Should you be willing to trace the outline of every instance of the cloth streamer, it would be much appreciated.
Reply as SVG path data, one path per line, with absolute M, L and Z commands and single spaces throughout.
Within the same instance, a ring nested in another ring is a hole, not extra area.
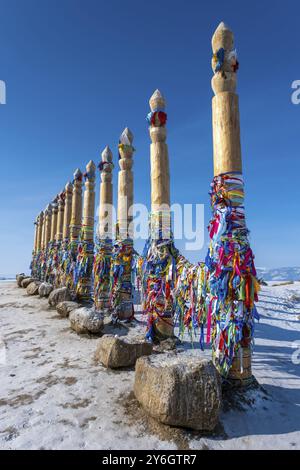
M 114 322 L 121 318 L 124 312 L 127 320 L 134 318 L 133 297 L 134 273 L 135 272 L 134 261 L 133 239 L 126 239 L 124 240 L 116 240 L 113 247 L 110 276 L 110 303 L 112 311 L 112 319 Z M 127 315 L 129 311 L 130 316 Z
M 105 310 L 109 310 L 110 284 L 110 271 L 111 267 L 112 245 L 112 240 L 108 238 L 106 239 L 96 240 L 95 249 L 95 253 L 93 265 L 94 289 L 94 301 L 96 310 L 101 311 Z
M 201 349 L 204 350 L 204 326 L 206 322 L 208 305 L 207 306 L 208 284 L 208 280 L 207 271 L 204 263 L 200 263 L 196 265 L 192 264 L 181 255 L 178 255 L 176 259 L 176 281 L 173 295 L 175 300 L 175 310 L 176 324 L 178 321 L 180 335 L 182 338 L 186 329 L 193 341 L 194 333 L 199 332 L 199 340 Z
M 244 203 L 244 181 L 241 173 L 235 172 L 215 176 L 211 184 L 210 196 L 211 200 L 212 216 L 209 226 L 210 245 L 205 263 L 209 272 L 209 286 L 210 290 L 207 333 L 207 342 L 212 341 L 213 360 L 217 368 L 223 376 L 227 375 L 232 363 L 233 359 L 241 347 L 249 347 L 252 343 L 254 328 L 254 319 L 259 319 L 255 304 L 258 298 L 259 285 L 254 264 L 254 256 L 250 248 L 245 220 Z
M 90 302 L 92 295 L 92 284 L 91 279 L 93 271 L 94 247 L 93 240 L 83 240 L 83 235 L 86 233 L 93 233 L 93 225 L 83 225 L 81 233 L 79 239 L 76 263 L 75 268 L 73 275 L 74 283 L 75 288 L 77 297 L 84 302 Z
M 173 238 L 170 228 L 170 211 L 159 211 L 150 213 L 149 224 L 149 238 L 146 243 L 142 257 L 138 262 L 139 264 L 138 269 L 141 280 L 142 308 L 144 313 L 146 313 L 148 318 L 146 336 L 150 341 L 154 340 L 156 332 L 155 325 L 159 320 L 173 326 L 174 306 L 173 289 L 174 289 L 176 277 L 176 259 L 178 255 L 178 251 L 175 247 Z M 169 234 L 169 238 L 164 238 L 164 234 Z

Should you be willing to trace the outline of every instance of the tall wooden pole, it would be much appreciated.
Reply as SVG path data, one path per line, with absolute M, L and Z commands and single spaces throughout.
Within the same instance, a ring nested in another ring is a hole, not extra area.
M 38 217 L 39 217 L 39 221 L 37 235 L 37 251 L 39 252 L 41 249 L 42 234 L 43 226 L 44 217 L 44 213 L 45 212 L 41 211 Z
M 94 253 L 94 228 L 95 206 L 95 174 L 96 166 L 92 160 L 86 165 L 85 182 L 85 186 L 83 206 L 82 228 L 81 239 L 78 251 L 76 267 L 77 284 L 76 289 L 77 299 L 83 302 L 91 303 L 93 294 L 92 277 L 92 273 Z
M 56 236 L 57 230 L 58 208 L 58 194 L 54 199 L 51 204 L 52 212 L 51 218 L 51 222 L 50 241 L 48 245 L 47 256 L 47 265 L 45 281 L 52 283 L 51 284 L 55 285 L 55 272 L 56 266 L 55 268 L 56 256 Z
M 41 280 L 46 280 L 47 274 L 47 262 L 49 250 L 49 246 L 51 231 L 51 226 L 52 208 L 51 204 L 48 204 L 44 212 L 44 220 L 43 241 L 43 249 L 41 255 Z
M 63 189 L 58 195 L 58 210 L 57 223 L 56 236 L 55 249 L 54 262 L 55 284 L 56 287 L 60 287 L 62 283 L 62 250 L 63 228 L 64 217 L 65 203 L 65 193 Z
M 36 277 L 37 261 L 37 244 L 38 226 L 39 222 L 38 220 L 38 216 L 37 216 L 34 222 L 34 240 L 32 254 L 32 259 L 30 267 L 32 277 Z
M 73 187 L 72 183 L 68 182 L 65 187 L 65 202 L 63 223 L 62 240 L 61 252 L 60 267 L 61 274 L 60 278 L 60 282 L 62 286 L 66 286 L 66 280 L 67 272 L 69 261 L 69 253 L 70 231 L 70 227 L 72 211 L 72 197 Z
M 214 362 L 221 373 L 238 383 L 244 384 L 251 379 L 251 342 L 253 334 L 254 319 L 257 315 L 254 303 L 257 299 L 258 284 L 246 226 L 244 210 L 244 188 L 240 139 L 240 125 L 238 96 L 235 92 L 236 88 L 236 75 L 238 65 L 232 32 L 224 23 L 220 23 L 212 38 L 213 59 L 212 66 L 214 73 L 212 80 L 212 88 L 215 95 L 212 100 L 213 146 L 214 154 L 214 177 L 211 187 L 211 197 L 213 216 L 209 226 L 211 242 L 206 262 L 209 271 L 211 296 L 208 323 L 213 325 L 211 329 L 213 356 Z
M 113 211 L 113 196 L 112 171 L 114 166 L 112 161 L 113 157 L 110 147 L 106 146 L 101 155 L 101 161 L 98 166 L 101 175 L 100 190 L 99 216 L 96 245 L 93 269 L 94 275 L 94 303 L 96 310 L 107 315 L 110 313 L 110 276 L 112 249 L 112 239 L 113 235 L 112 231 L 113 223 L 112 219 Z
M 134 317 L 133 296 L 133 233 L 132 221 L 133 195 L 133 174 L 132 170 L 134 149 L 132 144 L 133 140 L 133 133 L 126 127 L 120 136 L 119 145 L 119 164 L 120 168 L 118 178 L 118 197 L 117 220 L 117 229 L 116 240 L 114 245 L 111 272 L 111 288 L 112 320 L 128 320 Z
M 77 255 L 79 237 L 81 229 L 82 211 L 82 172 L 77 168 L 74 173 L 72 200 L 71 216 L 70 227 L 70 241 L 68 250 L 69 254 L 68 259 L 65 263 L 66 279 L 66 285 L 70 290 L 74 297 L 75 295 L 75 290 L 74 279 Z
M 171 230 L 170 203 L 170 182 L 168 148 L 166 142 L 166 126 L 165 100 L 160 91 L 156 89 L 149 102 L 151 111 L 147 117 L 151 142 L 150 151 L 151 173 L 151 200 L 150 233 L 142 269 L 143 291 L 143 309 L 148 315 L 148 328 L 147 337 L 152 340 L 173 336 L 173 325 L 174 307 L 171 294 L 176 278 L 176 267 L 175 250 Z
M 65 187 L 65 206 L 63 222 L 63 232 L 62 237 L 64 241 L 68 241 L 69 240 L 70 232 L 70 226 L 72 211 L 72 197 L 73 187 L 72 183 L 68 182 Z

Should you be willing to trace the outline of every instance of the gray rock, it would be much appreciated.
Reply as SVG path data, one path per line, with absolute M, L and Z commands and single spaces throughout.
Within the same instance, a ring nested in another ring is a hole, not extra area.
M 25 277 L 21 282 L 21 287 L 25 288 L 29 287 L 27 286 L 34 281 L 35 281 L 35 279 L 30 277 Z
M 125 337 L 120 337 L 112 335 L 104 335 L 100 340 L 95 355 L 96 361 L 100 361 L 106 368 L 116 368 L 133 366 L 138 358 L 142 356 L 151 355 L 153 347 L 151 343 L 147 342 L 144 338 L 140 339 L 136 337 L 135 338 Z
M 42 282 L 40 286 L 39 287 L 39 296 L 42 297 L 48 297 L 52 291 L 53 289 L 53 288 L 52 284 L 46 282 Z
M 16 277 L 17 284 L 19 287 L 23 287 L 22 286 L 21 284 L 24 279 L 30 277 L 25 275 L 26 274 L 18 274 Z
M 100 332 L 103 327 L 103 317 L 100 313 L 96 312 L 93 308 L 82 307 L 72 311 L 69 315 L 70 323 L 71 328 L 80 334 L 93 333 L 95 334 Z
M 26 291 L 28 295 L 38 295 L 39 287 L 41 283 L 40 281 L 33 281 L 27 286 Z
M 68 317 L 71 311 L 80 308 L 80 304 L 76 303 L 78 302 L 68 301 L 63 301 L 59 303 L 58 303 L 56 307 L 56 309 L 59 315 L 60 315 L 63 317 Z
M 56 307 L 57 304 L 63 301 L 70 301 L 71 299 L 71 295 L 67 287 L 61 287 L 63 288 L 54 289 L 50 294 L 48 300 L 49 305 L 53 307 Z
M 208 431 L 212 430 L 217 426 L 221 404 L 221 382 L 220 377 L 212 362 L 212 361 L 183 353 L 179 355 L 170 354 L 156 355 L 139 358 L 136 363 L 134 391 L 136 397 L 148 414 L 162 423 L 170 425 Z

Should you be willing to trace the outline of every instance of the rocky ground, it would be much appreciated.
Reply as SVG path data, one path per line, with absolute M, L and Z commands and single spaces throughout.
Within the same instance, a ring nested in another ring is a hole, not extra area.
M 300 283 L 263 287 L 258 307 L 262 317 L 256 331 L 256 343 L 253 361 L 253 371 L 260 384 L 245 393 L 233 393 L 231 389 L 224 392 L 223 409 L 217 429 L 209 435 L 203 435 L 198 432 L 179 429 L 159 424 L 145 415 L 133 395 L 134 369 L 115 371 L 108 370 L 95 362 L 94 355 L 99 338 L 87 335 L 79 336 L 69 326 L 69 320 L 58 315 L 55 310 L 49 308 L 46 300 L 27 296 L 26 290 L 17 288 L 15 282 L 0 281 L 0 448 L 5 449 L 226 449 L 230 448 L 255 449 L 277 448 L 282 449 L 300 449 Z M 107 333 L 130 334 L 143 333 L 145 326 L 143 318 L 138 314 L 138 322 L 129 328 L 122 328 L 115 331 L 107 326 Z M 186 354 L 203 354 L 185 338 L 183 345 Z

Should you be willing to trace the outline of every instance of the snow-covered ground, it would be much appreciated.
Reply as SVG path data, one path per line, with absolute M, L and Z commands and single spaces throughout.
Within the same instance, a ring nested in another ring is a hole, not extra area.
M 109 371 L 94 363 L 93 356 L 99 338 L 79 336 L 69 328 L 69 320 L 60 318 L 55 311 L 48 309 L 46 300 L 27 296 L 25 290 L 16 287 L 14 282 L 0 281 L 0 448 L 7 449 L 224 449 L 232 448 L 253 449 L 300 449 L 300 281 L 287 285 L 263 287 L 258 307 L 262 318 L 256 329 L 255 350 L 253 360 L 253 372 L 262 387 L 240 394 L 226 393 L 219 426 L 215 433 L 209 436 L 158 424 L 146 417 L 132 395 L 134 370 Z M 129 335 L 144 330 L 143 322 L 129 329 Z M 199 350 L 189 350 L 189 354 L 202 354 Z M 125 328 L 118 330 L 118 334 L 128 334 Z

